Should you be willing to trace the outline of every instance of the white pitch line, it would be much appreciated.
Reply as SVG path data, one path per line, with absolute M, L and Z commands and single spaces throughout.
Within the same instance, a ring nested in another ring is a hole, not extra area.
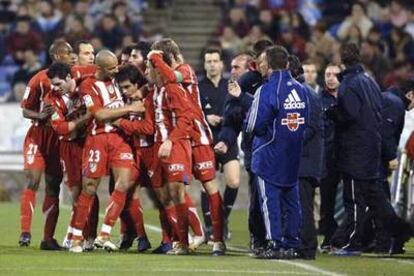
M 320 275 L 335 276 L 342 276 L 345 274 L 340 274 L 326 270 L 321 269 L 315 266 L 298 262 L 296 261 L 276 260 L 276 262 L 280 262 L 281 263 L 290 265 L 301 268 L 310 272 L 315 273 Z M 244 253 L 248 253 L 248 250 L 245 248 L 231 246 L 227 246 L 227 248 L 233 251 L 241 252 Z M 162 230 L 158 226 L 147 224 L 145 224 L 145 227 L 152 231 L 160 233 Z M 64 205 L 60 206 L 66 209 L 71 209 L 71 206 Z M 101 213 L 100 212 L 99 216 L 102 217 L 105 215 Z
M 305 272 L 285 271 L 263 270 L 241 270 L 219 269 L 161 269 L 139 269 L 135 268 L 127 269 L 115 269 L 107 267 L 103 268 L 90 268 L 85 267 L 81 268 L 75 267 L 65 267 L 57 268 L 47 267 L 49 268 L 41 267 L 23 267 L 19 268 L 15 267 L 2 267 L 2 271 L 14 271 L 18 272 L 25 271 L 35 271 L 70 272 L 110 272 L 114 273 L 118 272 L 125 273 L 130 272 L 134 273 L 141 272 L 160 272 L 171 273 L 175 272 L 186 273 L 201 273 L 205 272 L 209 273 L 238 274 L 247 274 L 251 275 L 255 274 L 278 275 L 284 274 L 297 275 L 316 275 L 318 274 Z
M 395 258 L 391 258 L 393 257 L 389 258 L 382 258 L 381 260 L 387 261 L 391 261 L 396 262 L 403 264 L 414 265 L 414 262 L 412 261 L 407 260 L 403 260 Z

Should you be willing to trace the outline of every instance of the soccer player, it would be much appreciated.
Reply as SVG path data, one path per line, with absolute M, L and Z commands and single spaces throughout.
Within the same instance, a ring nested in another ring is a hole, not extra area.
M 94 64 L 95 58 L 95 51 L 92 44 L 87 40 L 80 40 L 75 43 L 74 48 L 74 52 L 77 56 L 77 64 L 82 65 L 90 65 Z
M 60 159 L 63 171 L 64 181 L 71 192 L 73 203 L 76 201 L 82 187 L 82 156 L 84 127 L 91 115 L 83 113 L 84 107 L 82 102 L 80 96 L 75 89 L 76 84 L 71 75 L 71 68 L 68 64 L 57 62 L 51 65 L 47 71 L 47 75 L 53 87 L 53 91 L 45 97 L 46 104 L 52 105 L 55 111 L 51 117 L 50 121 L 53 129 L 59 136 L 60 143 L 59 145 Z M 96 237 L 97 211 L 92 211 L 88 221 L 88 225 L 85 229 L 86 237 L 89 239 L 86 247 L 89 250 L 93 249 L 93 242 Z M 76 211 L 76 207 L 74 203 L 73 205 L 71 221 L 66 238 L 63 244 L 63 248 L 69 248 L 71 239 L 74 215 Z
M 48 70 L 42 70 L 31 79 L 28 84 L 21 105 L 24 117 L 32 120 L 32 125 L 26 135 L 24 146 L 24 167 L 28 183 L 21 196 L 21 232 L 19 243 L 22 246 L 29 246 L 31 239 L 31 223 L 36 201 L 36 191 L 38 190 L 42 174 L 45 173 L 45 181 L 46 183 L 45 196 L 42 209 L 45 216 L 45 222 L 43 239 L 40 246 L 40 250 L 60 250 L 60 247 L 54 238 L 53 238 L 59 212 L 59 197 L 60 185 L 62 178 L 62 171 L 59 159 L 59 141 L 58 136 L 50 126 L 48 122 L 54 111 L 52 106 L 44 103 L 45 96 L 50 93 L 52 87 L 49 79 L 46 74 Z M 71 56 L 72 48 L 66 41 L 58 40 L 53 43 L 49 49 L 49 55 L 54 62 L 60 62 L 71 64 L 73 60 Z
M 201 108 L 197 79 L 190 65 L 183 63 L 178 45 L 172 40 L 167 38 L 153 44 L 152 48 L 156 51 L 161 51 L 165 58 L 171 60 L 171 67 L 163 61 L 160 57 L 154 56 L 154 64 L 157 71 L 168 81 L 176 83 L 180 82 L 190 96 L 192 101 L 192 106 L 195 117 L 193 121 L 193 127 L 191 132 L 192 146 L 193 174 L 203 185 L 208 194 L 208 200 L 210 203 L 210 212 L 213 218 L 213 255 L 224 255 L 225 247 L 223 240 L 223 216 L 221 206 L 222 203 L 215 175 L 215 161 L 214 152 L 212 148 L 212 136 L 211 131 L 205 119 L 204 114 Z M 190 212 L 189 220 L 195 223 L 198 219 L 195 208 L 191 206 L 191 202 L 187 202 Z M 193 242 L 193 249 L 200 245 L 196 236 Z M 192 200 L 188 194 L 187 201 Z
M 162 57 L 157 53 L 152 53 L 149 57 L 148 70 L 150 78 L 155 85 L 154 90 L 155 125 L 156 129 L 155 135 L 154 156 L 155 158 L 153 167 L 151 180 L 154 190 L 161 202 L 166 213 L 169 222 L 178 238 L 176 246 L 166 254 L 188 255 L 188 208 L 186 204 L 185 193 L 185 184 L 189 184 L 191 180 L 191 153 L 190 134 L 193 117 L 190 99 L 187 93 L 179 84 L 175 83 L 164 82 L 160 74 L 155 70 L 153 65 L 157 59 Z
M 138 173 L 140 174 L 135 177 L 133 186 L 129 192 L 128 199 L 125 208 L 133 225 L 138 244 L 137 247 L 138 252 L 143 252 L 151 247 L 150 243 L 145 232 L 142 210 L 139 197 L 139 185 L 150 188 L 151 186 L 149 181 L 148 172 L 150 166 L 147 162 L 148 159 L 152 160 L 152 150 L 154 126 L 154 111 L 152 99 L 150 93 L 145 99 L 143 93 L 144 85 L 148 82 L 136 66 L 128 64 L 121 67 L 119 71 L 116 75 L 116 79 L 121 91 L 128 101 L 140 101 L 144 99 L 145 111 L 145 114 L 135 114 L 130 116 L 130 120 L 124 119 L 117 120 L 113 124 L 122 129 L 127 136 L 132 136 L 132 141 L 135 152 Z M 126 233 L 121 234 L 126 236 Z
M 290 258 L 294 256 L 300 244 L 299 236 L 301 215 L 299 198 L 298 179 L 299 164 L 302 148 L 303 136 L 307 121 L 307 96 L 304 87 L 293 79 L 287 68 L 289 55 L 285 48 L 278 46 L 273 46 L 263 53 L 263 61 L 260 65 L 260 70 L 268 73 L 268 82 L 259 88 L 255 95 L 255 99 L 248 115 L 246 131 L 254 134 L 253 143 L 252 170 L 258 177 L 258 184 L 263 216 L 266 228 L 266 237 L 268 244 L 265 250 L 259 254 L 259 258 L 271 259 L 280 258 Z
M 131 172 L 134 165 L 132 150 L 126 140 L 109 122 L 133 112 L 143 112 L 144 108 L 141 102 L 125 105 L 120 91 L 114 80 L 114 76 L 118 71 L 118 61 L 116 55 L 107 50 L 101 50 L 96 57 L 97 70 L 95 76 L 84 80 L 80 85 L 79 89 L 88 110 L 92 115 L 93 120 L 88 124 L 87 135 L 82 157 L 83 169 L 83 189 L 77 201 L 77 209 L 73 232 L 73 239 L 70 251 L 77 253 L 82 252 L 82 231 L 84 227 L 101 177 L 109 173 L 109 169 L 113 170 L 115 181 L 115 189 L 111 196 L 105 215 L 103 224 L 100 233 L 95 241 L 95 246 L 104 248 L 109 251 L 117 250 L 117 246 L 110 241 L 110 233 L 124 206 L 127 192 L 130 186 Z

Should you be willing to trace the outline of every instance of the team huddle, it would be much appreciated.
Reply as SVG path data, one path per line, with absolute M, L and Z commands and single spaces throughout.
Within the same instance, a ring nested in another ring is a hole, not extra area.
M 64 244 L 69 251 L 78 253 L 96 248 L 103 248 L 109 251 L 120 249 L 110 239 L 110 233 L 117 220 L 121 215 L 121 232 L 137 238 L 139 253 L 151 247 L 145 231 L 138 186 L 151 188 L 158 208 L 162 233 L 162 243 L 153 253 L 185 255 L 199 246 L 204 240 L 201 225 L 185 186 L 190 183 L 193 176 L 201 182 L 208 196 L 212 225 L 213 256 L 223 255 L 226 249 L 223 239 L 223 218 L 222 201 L 216 181 L 215 159 L 210 130 L 201 108 L 196 76 L 188 64 L 183 63 L 178 46 L 170 38 L 153 43 L 151 53 L 141 43 L 136 49 L 144 58 L 137 63 L 129 63 L 121 58 L 122 66 L 118 66 L 118 57 L 109 50 L 102 50 L 96 54 L 95 64 L 83 65 L 73 65 L 87 59 L 85 63 L 93 63 L 93 48 L 82 52 L 90 58 L 79 55 L 77 62 L 72 53 L 72 47 L 64 41 L 57 41 L 50 47 L 49 54 L 53 61 L 51 66 L 35 75 L 29 83 L 22 104 L 24 116 L 33 122 L 26 137 L 24 147 L 24 164 L 29 183 L 21 197 L 21 230 L 20 245 L 29 245 L 31 238 L 30 230 L 36 192 L 43 172 L 46 180 L 46 194 L 42 209 L 46 217 L 43 240 L 40 248 L 46 250 L 60 250 L 54 234 L 59 211 L 59 187 L 62 177 L 72 193 L 73 203 L 72 214 Z M 111 195 L 100 232 L 96 233 L 99 205 L 96 190 L 102 177 L 111 174 Z M 132 241 L 125 239 L 119 247 L 126 248 L 131 246 Z M 194 237 L 189 244 L 189 224 L 194 233 Z M 77 46 L 88 47 L 92 46 L 84 42 Z

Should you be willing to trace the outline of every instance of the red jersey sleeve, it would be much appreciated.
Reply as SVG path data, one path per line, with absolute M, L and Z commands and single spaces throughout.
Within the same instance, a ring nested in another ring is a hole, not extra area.
M 21 102 L 21 107 L 27 109 L 38 112 L 40 111 L 40 104 L 42 100 L 41 98 L 42 96 L 40 84 L 40 79 L 39 74 L 36 74 L 36 75 L 32 77 L 26 87 L 25 92 L 23 98 Z
M 96 65 L 87 65 L 83 66 L 79 65 L 76 65 L 72 67 L 71 72 L 72 76 L 75 80 L 77 84 L 81 83 L 82 81 L 86 79 L 94 76 L 96 72 Z
M 94 114 L 103 107 L 103 104 L 98 92 L 93 83 L 95 82 L 88 80 L 84 81 L 83 81 L 79 87 L 79 92 L 86 107 L 92 114 Z
M 167 91 L 167 100 L 175 121 L 175 125 L 173 129 L 169 134 L 169 138 L 172 142 L 183 139 L 189 139 L 192 126 L 192 121 L 193 117 L 192 112 L 190 100 L 187 96 L 185 91 L 176 84 L 167 84 L 165 87 Z
M 69 123 L 70 122 L 66 121 L 64 108 L 64 103 L 60 101 L 58 97 L 53 96 L 49 93 L 45 98 L 45 103 L 48 104 L 52 105 L 55 111 L 52 115 L 50 119 L 51 126 L 58 135 L 65 135 L 69 134 Z
M 154 132 L 154 108 L 153 104 L 150 93 L 144 100 L 145 110 L 144 119 L 142 120 L 136 120 L 132 121 L 125 119 L 121 119 L 120 124 L 120 126 L 124 131 L 127 135 L 152 135 Z
M 193 75 L 193 72 L 189 64 L 183 64 L 176 68 L 176 71 L 180 73 L 182 80 L 181 82 L 185 84 L 192 84 L 196 82 Z
M 168 83 L 176 83 L 179 81 L 173 69 L 165 63 L 161 55 L 157 53 L 152 53 L 149 58 L 155 68 L 160 74 L 167 84 Z

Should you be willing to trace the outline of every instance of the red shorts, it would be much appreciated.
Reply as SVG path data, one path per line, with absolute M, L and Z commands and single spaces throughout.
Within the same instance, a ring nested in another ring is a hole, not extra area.
M 151 180 L 149 172 L 153 165 L 154 158 L 153 157 L 153 146 L 148 146 L 150 147 L 145 147 L 137 148 L 136 151 L 137 167 L 139 168 L 139 172 L 140 172 L 138 181 L 141 187 L 151 187 Z
M 24 170 L 44 170 L 46 174 L 57 176 L 62 176 L 62 169 L 60 164 L 59 149 L 59 137 L 53 130 L 51 127 L 42 125 L 40 126 L 33 125 L 29 129 L 26 135 L 24 143 Z
M 162 159 L 158 158 L 158 151 L 162 143 L 156 143 L 153 147 L 153 154 L 152 152 L 153 160 L 153 164 L 151 168 L 148 172 L 151 178 L 151 183 L 154 188 L 159 188 L 163 186 L 163 184 L 173 182 L 182 182 L 185 184 L 189 184 L 191 180 L 191 145 L 189 140 L 174 142 L 172 148 L 171 152 L 170 157 L 166 159 Z
M 64 174 L 64 183 L 70 188 L 75 186 L 82 187 L 82 158 L 83 142 L 77 141 L 68 141 L 60 140 L 60 159 L 62 167 Z
M 127 168 L 132 169 L 134 165 L 134 157 L 130 146 L 120 134 L 116 133 L 104 133 L 96 135 L 89 135 L 86 139 L 83 151 L 83 157 L 82 161 L 83 167 L 83 176 L 90 178 L 99 178 L 109 174 L 109 170 L 113 168 Z
M 210 145 L 202 145 L 198 146 L 192 147 L 193 176 L 198 180 L 202 182 L 207 182 L 212 180 L 216 177 L 215 156 L 213 149 Z

